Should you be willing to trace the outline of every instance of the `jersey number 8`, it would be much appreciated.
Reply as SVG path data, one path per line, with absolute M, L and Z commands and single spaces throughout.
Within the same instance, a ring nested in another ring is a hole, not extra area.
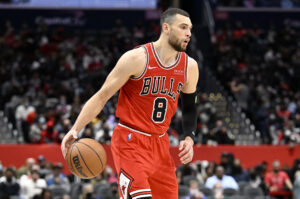
M 152 120 L 156 123 L 162 123 L 165 119 L 165 117 L 167 109 L 167 99 L 163 97 L 157 97 L 154 101 L 153 105 Z

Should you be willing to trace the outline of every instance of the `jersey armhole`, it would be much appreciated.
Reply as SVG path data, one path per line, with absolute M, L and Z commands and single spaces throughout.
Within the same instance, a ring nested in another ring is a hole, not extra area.
M 188 68 L 188 59 L 189 57 L 186 53 L 185 55 L 185 61 L 184 76 L 184 80 L 185 82 L 183 83 L 186 83 L 188 79 L 188 70 L 187 72 Z
M 138 76 L 136 77 L 130 77 L 131 80 L 139 80 L 143 77 L 147 70 L 147 68 L 149 61 L 149 56 L 147 48 L 146 48 L 144 45 L 139 47 L 143 47 L 145 49 L 146 55 L 146 64 L 145 64 L 143 72 Z

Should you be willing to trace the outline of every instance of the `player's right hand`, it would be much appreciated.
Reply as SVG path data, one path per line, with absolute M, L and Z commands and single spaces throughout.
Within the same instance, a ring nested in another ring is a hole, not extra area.
M 61 150 L 64 157 L 65 159 L 68 150 L 71 146 L 73 142 L 77 139 L 78 139 L 77 132 L 76 130 L 71 129 L 64 137 L 61 144 Z

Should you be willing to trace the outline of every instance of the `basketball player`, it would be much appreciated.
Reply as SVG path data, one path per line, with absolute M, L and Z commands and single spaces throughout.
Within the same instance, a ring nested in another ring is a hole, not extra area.
M 120 89 L 118 104 L 116 112 L 116 116 L 120 118 L 120 122 L 116 127 L 112 136 L 111 147 L 114 161 L 119 179 L 119 191 L 121 199 L 136 199 L 140 198 L 147 199 L 178 199 L 178 187 L 175 172 L 175 165 L 169 151 L 169 139 L 166 133 L 172 117 L 176 112 L 179 95 L 182 95 L 183 128 L 186 138 L 179 143 L 179 156 L 182 163 L 186 164 L 193 160 L 194 131 L 196 126 L 195 92 L 198 79 L 198 66 L 195 60 L 189 57 L 184 53 L 190 40 L 192 24 L 188 13 L 180 9 L 172 8 L 162 13 L 161 20 L 162 31 L 159 39 L 152 43 L 148 43 L 125 53 L 119 60 L 114 68 L 108 76 L 102 88 L 87 101 L 72 128 L 63 139 L 61 147 L 64 157 L 72 142 L 76 139 L 78 134 L 102 109 L 107 101 Z

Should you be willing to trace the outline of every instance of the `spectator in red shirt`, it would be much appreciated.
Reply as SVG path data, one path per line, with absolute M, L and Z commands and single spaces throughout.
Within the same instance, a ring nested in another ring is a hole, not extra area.
M 45 130 L 43 130 L 41 134 L 41 138 L 40 143 L 44 144 L 45 143 L 58 143 L 58 132 L 53 128 L 54 126 L 54 122 L 51 120 L 47 122 L 47 126 Z
M 293 188 L 292 184 L 286 172 L 282 171 L 280 171 L 280 162 L 277 160 L 276 159 L 273 163 L 273 171 L 267 173 L 265 177 L 265 182 L 270 192 L 275 192 L 285 190 L 286 190 L 287 187 L 290 190 L 294 189 Z

